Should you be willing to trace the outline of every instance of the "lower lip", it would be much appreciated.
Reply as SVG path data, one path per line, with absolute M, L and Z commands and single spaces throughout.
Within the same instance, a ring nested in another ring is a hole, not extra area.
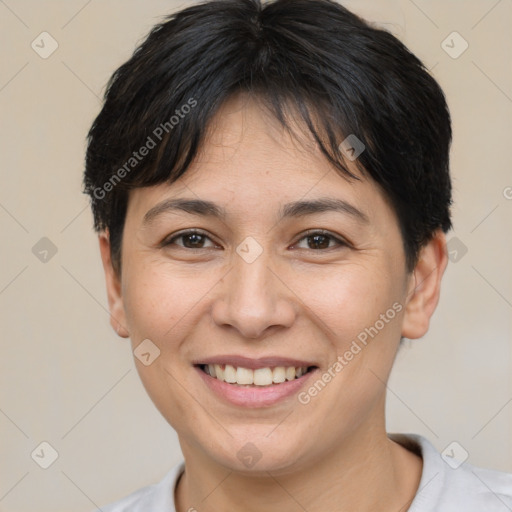
M 302 376 L 291 381 L 287 381 L 269 386 L 256 386 L 246 387 L 230 384 L 210 376 L 196 366 L 195 369 L 208 387 L 217 395 L 231 404 L 248 408 L 253 408 L 271 406 L 299 392 L 300 388 L 304 386 L 317 369 L 308 372 Z

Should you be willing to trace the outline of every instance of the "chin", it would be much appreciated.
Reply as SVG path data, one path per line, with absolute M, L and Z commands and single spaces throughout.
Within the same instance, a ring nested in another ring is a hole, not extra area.
M 238 473 L 255 476 L 268 476 L 268 472 L 284 474 L 292 471 L 300 464 L 300 460 L 305 458 L 305 454 L 300 451 L 305 449 L 305 443 L 288 435 L 284 429 L 278 436 L 277 431 L 272 432 L 273 427 L 266 426 L 259 429 L 251 429 L 258 431 L 256 435 L 233 435 L 233 437 L 226 436 L 224 439 L 225 443 L 212 447 L 211 445 L 205 450 L 214 461 L 230 470 Z

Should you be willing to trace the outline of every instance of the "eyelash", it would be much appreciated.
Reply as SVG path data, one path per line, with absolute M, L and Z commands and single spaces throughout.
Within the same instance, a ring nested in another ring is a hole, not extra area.
M 328 231 L 319 229 L 314 229 L 303 233 L 301 237 L 293 245 L 297 244 L 301 241 L 315 235 L 319 235 L 330 238 L 331 240 L 335 241 L 338 247 L 348 247 L 350 244 L 339 237 L 334 235 Z M 163 247 L 174 245 L 175 240 L 191 235 L 197 234 L 205 237 L 212 241 L 208 234 L 200 230 L 194 229 L 187 230 L 174 235 L 170 238 L 163 241 L 161 245 Z M 336 247 L 329 247 L 326 249 L 303 249 L 312 252 L 325 252 L 337 248 Z M 178 248 L 193 251 L 210 249 L 209 247 L 195 248 L 189 248 L 178 245 Z

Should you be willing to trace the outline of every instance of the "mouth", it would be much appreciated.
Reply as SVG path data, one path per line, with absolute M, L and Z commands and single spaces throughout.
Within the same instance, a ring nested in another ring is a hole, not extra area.
M 290 400 L 305 387 L 315 374 L 319 374 L 319 366 L 310 361 L 278 356 L 255 358 L 232 354 L 215 356 L 206 359 L 191 361 L 197 374 L 206 387 L 211 396 L 227 404 L 245 409 L 277 406 Z
M 267 366 L 253 369 L 242 366 L 236 366 L 229 364 L 196 364 L 195 366 L 204 373 L 214 379 L 237 387 L 254 388 L 261 388 L 278 386 L 291 381 L 294 381 L 314 371 L 318 367 L 313 365 L 307 366 Z

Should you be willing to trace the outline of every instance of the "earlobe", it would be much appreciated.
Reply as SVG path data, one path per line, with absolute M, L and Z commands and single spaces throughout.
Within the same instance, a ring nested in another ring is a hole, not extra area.
M 121 290 L 121 283 L 120 278 L 115 271 L 112 262 L 108 229 L 99 234 L 99 242 L 100 250 L 104 271 L 110 315 L 110 324 L 119 336 L 123 338 L 129 338 L 129 333 L 126 324 L 126 319 Z
M 448 262 L 448 257 L 446 247 L 446 239 L 443 231 L 437 230 L 433 237 L 421 250 L 418 262 L 410 278 L 408 294 L 406 300 L 405 312 L 402 327 L 402 336 L 411 339 L 421 338 L 428 331 L 430 320 L 439 301 L 441 281 Z

